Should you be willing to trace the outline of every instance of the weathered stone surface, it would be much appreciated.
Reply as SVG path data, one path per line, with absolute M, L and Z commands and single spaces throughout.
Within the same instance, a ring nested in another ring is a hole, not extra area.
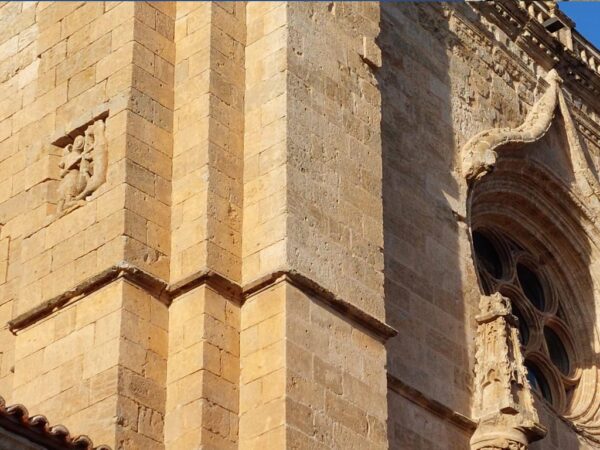
M 600 53 L 583 40 L 553 2 L 434 2 L 6 2 L 0 6 L 0 320 L 8 326 L 0 330 L 0 391 L 9 403 L 17 402 L 118 449 L 344 448 L 460 449 L 473 448 L 524 448 L 546 427 L 549 435 L 529 448 L 567 450 L 593 447 L 598 433 L 597 313 L 600 140 Z M 481 320 L 479 299 L 508 298 L 519 312 L 527 300 L 516 269 L 521 258 L 540 272 L 548 308 L 528 315 L 532 342 L 519 351 L 512 314 Z M 492 230 L 507 238 L 497 251 L 511 269 L 492 282 L 475 260 L 473 230 Z M 532 395 L 523 364 L 534 364 L 547 379 L 553 399 Z M 544 331 L 548 327 L 563 341 L 570 369 L 561 374 Z M 553 33 L 546 19 L 559 20 L 564 28 Z M 505 369 L 500 375 L 490 369 L 499 361 Z

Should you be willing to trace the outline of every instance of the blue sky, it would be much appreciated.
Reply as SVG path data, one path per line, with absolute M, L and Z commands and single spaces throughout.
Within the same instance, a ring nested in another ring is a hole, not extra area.
M 558 3 L 559 8 L 571 18 L 575 21 L 577 30 L 588 40 L 598 48 L 600 48 L 600 2 L 590 1 L 566 1 Z

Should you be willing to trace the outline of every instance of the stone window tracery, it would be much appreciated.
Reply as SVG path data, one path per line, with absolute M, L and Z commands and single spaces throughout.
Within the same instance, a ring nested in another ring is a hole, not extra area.
M 565 413 L 572 393 L 578 383 L 575 347 L 561 305 L 563 289 L 534 255 L 497 230 L 486 228 L 473 230 L 473 244 L 477 261 L 477 268 L 484 293 L 488 295 L 498 292 L 511 300 L 513 315 L 517 317 L 519 333 L 530 385 L 538 394 L 560 413 Z

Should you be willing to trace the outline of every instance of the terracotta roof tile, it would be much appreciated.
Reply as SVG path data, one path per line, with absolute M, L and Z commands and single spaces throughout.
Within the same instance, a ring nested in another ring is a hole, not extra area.
M 90 438 L 84 435 L 77 436 L 73 437 L 65 426 L 59 425 L 50 426 L 48 419 L 42 415 L 35 415 L 30 417 L 27 409 L 24 405 L 16 404 L 7 406 L 4 398 L 0 396 L 0 427 L 5 429 L 32 442 L 52 450 L 111 450 L 110 446 L 102 445 L 95 447 Z

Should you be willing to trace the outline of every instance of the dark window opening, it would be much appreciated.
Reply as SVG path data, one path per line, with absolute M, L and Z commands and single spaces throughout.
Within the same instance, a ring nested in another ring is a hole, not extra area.
M 475 231 L 473 233 L 473 243 L 475 252 L 478 262 L 489 274 L 495 278 L 501 278 L 503 272 L 502 267 L 502 262 L 500 256 L 493 243 L 485 236 L 479 232 Z
M 539 278 L 535 273 L 526 266 L 522 264 L 517 264 L 517 275 L 523 291 L 532 304 L 541 311 L 543 311 L 545 307 L 545 300 L 543 287 Z
M 538 392 L 544 399 L 550 403 L 552 403 L 552 395 L 550 387 L 546 379 L 540 369 L 536 365 L 529 361 L 526 361 L 525 364 L 528 372 L 527 377 L 532 389 Z
M 544 327 L 544 335 L 551 360 L 554 364 L 564 375 L 568 375 L 570 371 L 570 363 L 568 354 L 559 336 L 551 329 L 547 327 Z
M 518 321 L 518 327 L 520 340 L 522 345 L 526 346 L 529 341 L 530 334 L 529 327 L 523 315 L 519 309 L 515 306 L 514 301 L 512 305 L 512 310 L 513 314 L 517 317 Z

